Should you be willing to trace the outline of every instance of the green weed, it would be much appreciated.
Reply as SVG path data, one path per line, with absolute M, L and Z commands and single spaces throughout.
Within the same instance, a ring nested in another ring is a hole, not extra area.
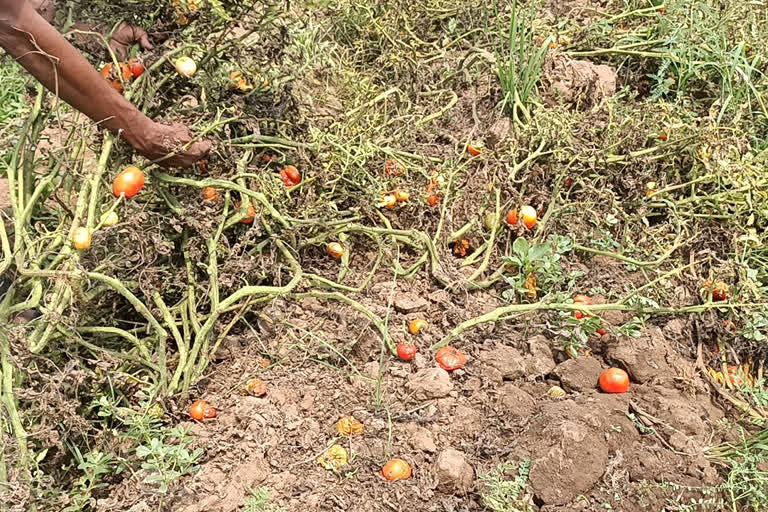
M 245 499 L 244 506 L 243 504 L 242 512 L 285 512 L 285 509 L 269 502 L 270 498 L 270 493 L 269 489 L 265 487 L 262 487 L 256 490 L 250 489 L 252 496 Z
M 527 485 L 531 462 L 529 458 L 524 458 L 519 465 L 509 464 L 499 464 L 494 471 L 480 477 L 487 487 L 487 492 L 482 495 L 482 502 L 485 507 L 493 512 L 525 512 L 531 509 L 525 499 L 524 492 Z M 514 480 L 506 480 L 504 475 L 509 472 L 516 473 Z

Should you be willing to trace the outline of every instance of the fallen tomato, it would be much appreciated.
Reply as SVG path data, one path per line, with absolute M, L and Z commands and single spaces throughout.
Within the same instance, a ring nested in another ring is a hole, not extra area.
M 536 210 L 532 207 L 527 205 L 520 208 L 520 215 L 522 219 L 523 223 L 528 229 L 532 229 L 536 225 L 537 221 L 537 215 Z
M 195 61 L 191 58 L 187 56 L 183 56 L 176 60 L 174 64 L 175 68 L 179 75 L 185 78 L 190 78 L 194 76 L 197 70 L 197 65 Z
M 441 367 L 442 368 L 447 371 L 453 371 L 461 368 L 467 363 L 467 356 L 455 348 L 450 346 L 446 346 L 438 350 L 435 356 L 436 360 Z
M 728 377 L 730 381 L 733 386 L 738 387 L 744 386 L 745 382 L 743 377 L 744 373 L 741 367 L 734 365 L 730 365 L 727 369 Z
M 124 91 L 123 82 L 130 80 L 132 76 L 132 73 L 129 67 L 123 63 L 119 63 L 120 71 L 119 75 L 113 68 L 113 63 L 108 63 L 100 69 L 100 73 L 114 89 L 121 93 Z
M 482 143 L 478 142 L 474 142 L 467 145 L 467 149 L 466 147 L 468 153 L 473 156 L 477 156 L 481 154 L 482 152 L 483 147 Z
M 403 343 L 399 343 L 397 346 L 397 353 L 400 358 L 407 361 L 413 360 L 418 352 L 418 349 L 416 345 Z
M 406 202 L 409 200 L 410 194 L 406 191 L 400 189 L 396 189 L 394 193 L 395 198 L 400 202 Z
M 391 194 L 386 194 L 379 197 L 378 207 L 393 208 L 397 205 L 397 199 L 395 195 Z
M 593 305 L 593 301 L 589 296 L 583 295 L 577 295 L 574 299 L 574 304 L 587 305 Z M 584 313 L 580 311 L 576 310 L 574 313 L 574 317 L 579 320 L 584 317 Z
M 340 445 L 332 445 L 327 451 L 318 458 L 318 463 L 323 467 L 328 470 L 336 471 L 339 470 L 347 464 L 348 460 L 348 455 L 346 450 Z
M 393 159 L 387 159 L 384 164 L 384 170 L 385 174 L 395 176 L 401 176 L 404 174 L 405 170 L 404 166 L 397 161 Z
M 388 481 L 393 481 L 402 480 L 410 478 L 412 473 L 410 465 L 404 460 L 396 458 L 391 460 L 384 465 L 381 471 L 381 475 Z
M 564 185 L 566 189 L 570 189 L 573 185 L 573 179 L 569 177 L 567 177 L 564 181 Z
M 506 222 L 511 226 L 516 226 L 518 222 L 518 214 L 517 209 L 513 209 L 508 212 L 506 216 Z
M 336 242 L 332 242 L 327 245 L 326 249 L 328 254 L 335 259 L 341 258 L 345 251 L 344 247 L 340 243 Z
M 78 250 L 85 250 L 89 248 L 91 244 L 91 234 L 89 229 L 85 227 L 78 227 L 73 231 L 72 238 L 73 246 Z
M 629 389 L 630 383 L 629 376 L 624 370 L 617 368 L 609 368 L 600 374 L 599 383 L 601 390 L 607 393 L 624 393 Z
M 663 141 L 667 141 L 668 138 L 666 134 L 660 134 L 658 137 L 659 140 Z
M 717 281 L 714 285 L 712 291 L 712 299 L 715 301 L 724 301 L 728 300 L 729 296 L 729 288 L 727 284 L 721 281 Z
M 216 417 L 216 412 L 215 408 L 211 407 L 209 403 L 203 400 L 199 400 L 194 402 L 190 408 L 189 413 L 192 418 L 198 421 L 203 421 L 204 419 L 208 419 Z
M 245 216 L 239 221 L 244 224 L 250 224 L 254 222 L 255 216 L 255 210 L 252 204 L 249 204 L 246 216 Z M 238 202 L 234 205 L 236 210 L 240 210 L 242 206 L 242 202 Z
M 432 193 L 426 197 L 426 201 L 430 206 L 434 206 L 438 203 L 440 199 L 439 195 Z
M 352 416 L 344 416 L 338 420 L 337 425 L 337 432 L 340 436 L 347 437 L 354 435 L 362 435 L 364 427 L 362 423 L 358 420 Z
M 469 240 L 462 238 L 452 242 L 452 250 L 454 255 L 458 257 L 465 258 L 470 248 Z
M 561 387 L 557 386 L 552 386 L 548 391 L 547 393 L 550 398 L 555 399 L 564 397 L 567 393 Z
M 117 197 L 123 195 L 127 198 L 130 198 L 136 195 L 144 185 L 145 175 L 139 168 L 131 166 L 123 170 L 113 181 L 113 194 Z
M 289 164 L 280 171 L 280 177 L 283 183 L 286 187 L 290 187 L 298 185 L 301 181 L 301 176 L 297 168 Z
M 265 383 L 263 380 L 256 378 L 252 378 L 247 381 L 243 389 L 244 393 L 252 396 L 259 397 L 263 396 L 267 394 L 267 388 Z
M 135 79 L 139 77 L 145 72 L 145 67 L 139 58 L 131 58 L 127 63 L 131 73 L 132 77 Z
M 229 76 L 229 88 L 237 90 L 241 92 L 246 92 L 251 89 L 253 89 L 253 86 L 249 84 L 247 80 L 240 71 L 232 71 Z
M 414 319 L 409 324 L 409 332 L 414 335 L 419 334 L 422 330 L 426 328 L 428 324 L 426 320 L 420 319 Z
M 205 187 L 202 191 L 202 197 L 204 201 L 213 201 L 219 198 L 220 196 L 214 187 Z

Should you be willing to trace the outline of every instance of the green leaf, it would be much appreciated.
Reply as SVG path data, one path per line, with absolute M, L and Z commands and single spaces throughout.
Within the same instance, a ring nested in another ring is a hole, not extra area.
M 515 240 L 513 244 L 513 250 L 515 253 L 521 260 L 526 261 L 528 258 L 528 254 L 530 249 L 530 245 L 525 238 L 520 237 Z
M 544 261 L 551 251 L 551 245 L 548 243 L 543 243 L 532 247 L 528 252 L 528 257 L 529 261 L 533 262 L 540 261 Z

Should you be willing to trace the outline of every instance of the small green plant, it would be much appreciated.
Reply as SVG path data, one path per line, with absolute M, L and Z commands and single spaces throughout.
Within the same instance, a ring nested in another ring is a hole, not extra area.
M 516 274 L 505 278 L 512 288 L 504 292 L 504 297 L 508 300 L 513 299 L 516 294 L 527 294 L 531 291 L 526 287 L 526 283 L 531 275 L 535 275 L 535 288 L 545 293 L 553 289 L 555 285 L 561 283 L 563 270 L 559 262 L 563 254 L 571 250 L 572 244 L 570 238 L 557 235 L 552 235 L 548 241 L 532 246 L 526 239 L 521 237 L 516 239 L 512 246 L 513 255 L 504 257 L 505 262 L 514 266 L 517 270 Z
M 487 487 L 487 492 L 482 497 L 483 505 L 488 509 L 494 512 L 523 512 L 531 510 L 524 498 L 524 491 L 527 485 L 531 462 L 526 456 L 518 466 L 511 464 L 499 464 L 494 471 L 480 477 Z M 504 475 L 508 472 L 516 472 L 515 480 L 506 480 Z
M 70 446 L 74 459 L 78 463 L 77 468 L 83 472 L 83 475 L 76 480 L 70 495 L 72 501 L 70 505 L 63 509 L 62 512 L 76 512 L 87 509 L 94 508 L 96 504 L 96 500 L 92 494 L 93 490 L 107 485 L 101 482 L 103 476 L 119 470 L 116 466 L 116 462 L 111 454 L 106 454 L 99 451 L 88 452 L 84 459 L 79 449 L 75 446 Z
M 709 450 L 709 455 L 729 465 L 730 469 L 727 480 L 722 486 L 730 503 L 730 510 L 734 512 L 761 512 L 768 511 L 768 453 L 768 430 L 764 429 L 753 436 L 748 435 L 742 427 L 737 426 L 741 439 L 737 444 L 725 443 L 714 447 Z
M 285 512 L 285 509 L 269 502 L 270 498 L 270 493 L 269 489 L 265 487 L 262 487 L 256 490 L 250 489 L 249 490 L 252 496 L 245 499 L 242 512 Z
M 188 448 L 194 438 L 188 435 L 190 429 L 186 427 L 177 427 L 164 431 L 162 436 L 153 438 L 146 444 L 136 447 L 136 456 L 144 461 L 140 467 L 149 472 L 143 482 L 159 484 L 158 491 L 163 494 L 168 491 L 170 484 L 187 474 L 196 472 L 199 468 L 197 464 L 203 452 L 200 448 L 190 452 Z M 166 443 L 170 439 L 174 439 L 174 443 Z
M 531 22 L 532 16 L 521 13 L 518 9 L 517 0 L 511 2 L 511 17 L 506 39 L 502 43 L 496 56 L 497 72 L 503 93 L 502 110 L 508 113 L 516 123 L 521 124 L 529 122 L 531 118 L 529 107 L 534 92 L 539 80 L 549 44 L 553 41 L 553 36 L 549 37 L 539 45 L 535 43 L 533 28 Z M 505 30 L 497 23 L 497 29 L 500 34 Z M 496 7 L 496 18 L 500 19 L 497 5 Z

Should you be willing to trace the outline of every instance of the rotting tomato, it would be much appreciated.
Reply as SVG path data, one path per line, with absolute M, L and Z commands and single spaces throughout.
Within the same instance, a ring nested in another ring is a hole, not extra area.
M 609 393 L 624 393 L 629 389 L 630 381 L 628 374 L 624 370 L 617 368 L 609 368 L 602 372 L 599 379 L 599 385 L 602 391 Z
M 466 148 L 468 153 L 473 156 L 478 156 L 482 153 L 483 147 L 482 143 L 478 142 L 472 142 L 474 143 L 469 143 Z
M 406 361 L 413 360 L 418 352 L 418 348 L 416 345 L 403 343 L 399 343 L 397 346 L 397 353 L 400 358 Z
M 435 356 L 436 360 L 440 366 L 442 368 L 447 371 L 453 371 L 461 368 L 467 363 L 467 356 L 452 346 L 447 346 L 438 350 Z
M 389 209 L 395 207 L 397 203 L 397 197 L 393 194 L 386 194 L 379 197 L 378 207 L 384 207 Z
M 131 58 L 127 63 L 131 73 L 132 77 L 135 79 L 139 78 L 145 71 L 145 67 L 139 58 Z
M 190 408 L 189 413 L 192 418 L 198 421 L 203 421 L 204 419 L 208 419 L 216 417 L 216 410 L 207 402 L 203 400 L 199 400 L 194 402 Z
M 254 222 L 255 216 L 255 210 L 252 204 L 249 204 L 246 216 L 239 221 L 244 224 L 250 224 Z M 234 205 L 236 210 L 240 210 L 242 206 L 242 202 L 238 202 Z
M 399 189 L 395 189 L 394 195 L 398 202 L 407 202 L 409 199 L 410 195 L 407 191 Z
M 212 201 L 217 200 L 220 196 L 216 189 L 212 187 L 205 187 L 202 191 L 201 195 L 204 201 Z
M 426 201 L 430 206 L 434 206 L 438 203 L 440 199 L 439 195 L 435 194 L 436 193 L 432 193 L 426 197 Z
M 338 420 L 337 425 L 337 432 L 340 436 L 347 437 L 354 435 L 362 435 L 364 427 L 362 423 L 358 420 L 352 416 L 344 416 Z
M 727 369 L 728 377 L 730 381 L 733 386 L 738 387 L 744 386 L 745 382 L 743 377 L 744 373 L 742 368 L 738 366 L 734 365 L 730 365 Z
M 100 73 L 103 78 L 107 80 L 114 89 L 121 93 L 124 91 L 123 82 L 132 79 L 132 73 L 129 67 L 124 63 L 119 63 L 120 75 L 115 71 L 112 63 L 108 63 L 101 68 Z M 122 75 L 122 81 L 120 80 Z
M 317 459 L 318 463 L 327 470 L 338 471 L 348 463 L 348 455 L 346 449 L 340 445 L 333 445 Z
M 283 168 L 280 172 L 280 177 L 283 183 L 286 187 L 290 187 L 298 185 L 301 181 L 301 176 L 299 172 L 295 166 L 289 165 Z
M 506 217 L 506 221 L 508 225 L 512 226 L 516 226 L 518 222 L 518 214 L 517 209 L 512 209 L 507 213 Z
M 573 185 L 573 179 L 569 177 L 566 177 L 564 181 L 564 185 L 566 189 L 570 189 Z
M 91 234 L 89 229 L 85 227 L 78 227 L 73 231 L 72 238 L 73 246 L 78 250 L 85 250 L 89 248 L 91 244 Z
M 461 238 L 456 240 L 451 243 L 453 253 L 455 256 L 463 258 L 467 256 L 467 255 L 470 250 L 470 245 L 469 241 L 465 238 Z
M 715 301 L 724 301 L 728 300 L 729 296 L 729 288 L 727 284 L 722 281 L 718 281 L 713 285 L 712 292 L 712 299 Z
M 139 168 L 131 166 L 126 168 L 120 173 L 116 177 L 113 182 L 113 193 L 117 198 L 124 194 L 125 198 L 130 198 L 136 195 L 144 185 L 145 175 Z
M 406 461 L 396 458 L 387 462 L 383 467 L 380 474 L 388 481 L 394 481 L 407 479 L 411 477 L 412 471 L 410 466 Z
M 261 397 L 267 394 L 267 388 L 265 383 L 263 380 L 256 378 L 250 378 L 246 383 L 243 389 L 244 393 L 248 395 L 257 397 Z
M 393 159 L 387 159 L 384 164 L 384 170 L 385 174 L 395 176 L 401 176 L 404 174 L 405 170 L 404 166 L 397 161 Z
M 247 80 L 240 71 L 232 71 L 229 76 L 229 88 L 243 92 L 253 89 L 253 86 L 249 84 Z
M 326 250 L 329 255 L 335 259 L 341 258 L 345 251 L 343 245 L 337 242 L 332 242 L 327 245 Z
M 577 295 L 574 299 L 574 304 L 587 305 L 593 305 L 593 301 L 589 296 L 583 295 Z M 584 317 L 584 313 L 575 309 L 574 313 L 574 317 L 579 320 Z
M 522 219 L 524 225 L 529 229 L 533 229 L 537 222 L 537 214 L 535 209 L 531 206 L 526 205 L 520 208 L 520 215 Z
M 409 332 L 414 335 L 419 334 L 422 330 L 426 328 L 428 324 L 426 320 L 420 319 L 414 319 L 409 324 Z

